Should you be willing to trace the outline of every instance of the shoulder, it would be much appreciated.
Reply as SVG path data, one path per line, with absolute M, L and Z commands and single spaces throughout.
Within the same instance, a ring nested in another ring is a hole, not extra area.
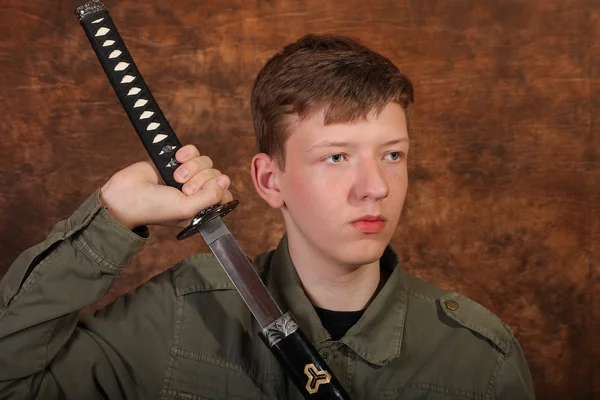
M 409 297 L 409 306 L 425 311 L 413 313 L 420 319 L 430 316 L 429 321 L 421 321 L 428 325 L 435 325 L 445 331 L 455 333 L 451 336 L 458 339 L 459 335 L 456 335 L 456 330 L 468 331 L 473 334 L 465 335 L 460 335 L 462 340 L 475 341 L 486 341 L 492 350 L 499 351 L 504 357 L 510 353 L 515 341 L 512 330 L 495 314 L 480 304 L 456 292 L 450 292 L 440 288 L 407 272 L 403 271 L 405 276 L 405 288 Z

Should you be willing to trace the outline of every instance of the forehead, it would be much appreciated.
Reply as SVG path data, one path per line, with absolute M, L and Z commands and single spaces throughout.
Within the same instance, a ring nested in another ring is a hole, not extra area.
M 288 136 L 288 142 L 293 143 L 294 147 L 300 147 L 311 146 L 321 141 L 344 141 L 359 144 L 378 144 L 378 142 L 385 142 L 395 139 L 408 138 L 408 131 L 405 113 L 401 106 L 395 103 L 389 103 L 380 113 L 370 112 L 367 116 L 356 121 L 325 124 L 325 107 L 311 113 L 301 120 L 298 116 L 290 117 L 287 124 Z

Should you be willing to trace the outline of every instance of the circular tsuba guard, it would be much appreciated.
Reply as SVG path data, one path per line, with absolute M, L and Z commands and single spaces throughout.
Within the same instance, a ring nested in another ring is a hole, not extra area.
M 227 214 L 237 207 L 240 201 L 234 200 L 222 205 L 218 205 L 209 207 L 201 211 L 192 221 L 189 226 L 180 232 L 177 236 L 177 240 L 182 240 L 186 239 L 199 232 L 198 228 L 199 229 L 201 225 L 217 217 L 221 217 Z

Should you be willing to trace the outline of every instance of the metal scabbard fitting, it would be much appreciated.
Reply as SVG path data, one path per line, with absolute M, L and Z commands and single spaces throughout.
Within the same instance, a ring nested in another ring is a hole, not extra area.
M 106 9 L 104 5 L 101 1 L 97 0 L 92 0 L 76 8 L 75 13 L 80 20 L 87 16 L 87 15 L 95 13 L 99 11 L 102 11 Z
M 289 312 L 287 312 L 277 319 L 270 324 L 263 328 L 261 332 L 265 338 L 268 342 L 271 347 L 276 344 L 283 339 L 293 333 L 298 329 L 298 325 L 293 318 Z

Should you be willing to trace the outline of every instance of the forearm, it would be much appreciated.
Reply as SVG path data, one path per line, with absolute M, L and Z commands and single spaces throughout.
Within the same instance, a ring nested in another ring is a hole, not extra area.
M 121 270 L 143 245 L 147 239 L 138 236 L 113 220 L 103 208 L 96 191 L 68 220 L 58 223 L 45 241 L 24 252 L 13 264 L 0 283 L 0 383 L 23 379 L 44 370 L 72 335 L 76 327 L 80 310 L 101 298 L 110 288 Z

